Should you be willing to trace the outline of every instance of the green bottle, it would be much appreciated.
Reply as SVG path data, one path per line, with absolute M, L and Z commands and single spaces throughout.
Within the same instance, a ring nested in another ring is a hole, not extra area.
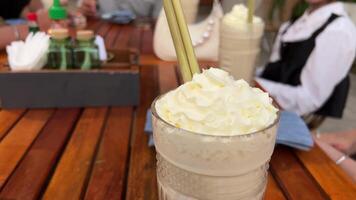
M 48 31 L 51 37 L 48 51 L 47 64 L 47 68 L 65 70 L 70 68 L 73 67 L 72 50 L 72 46 L 69 35 L 67 29 L 52 29 Z
M 35 34 L 36 32 L 40 31 L 39 27 L 37 23 L 37 14 L 32 12 L 31 12 L 27 14 L 27 17 L 29 29 L 29 33 L 31 33 Z
M 100 65 L 99 53 L 98 48 L 94 41 L 95 39 L 93 31 L 87 30 L 77 31 L 77 38 L 75 47 L 73 52 L 74 58 L 74 67 L 77 69 L 87 70 L 95 68 L 98 68 Z
M 67 28 L 68 26 L 68 22 L 67 18 L 68 18 L 67 10 L 63 7 L 61 6 L 60 1 L 61 0 L 53 0 L 53 5 L 49 8 L 48 12 L 50 20 L 51 18 L 52 23 L 51 25 L 51 29 L 60 28 Z

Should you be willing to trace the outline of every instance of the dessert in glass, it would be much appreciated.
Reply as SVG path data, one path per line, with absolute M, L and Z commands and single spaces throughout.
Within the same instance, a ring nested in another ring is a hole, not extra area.
M 237 79 L 243 79 L 252 85 L 252 83 L 255 70 L 255 66 L 260 50 L 260 43 L 264 28 L 264 23 L 259 17 L 253 16 L 252 23 L 247 23 L 248 13 L 248 9 L 243 5 L 237 5 L 234 6 L 231 12 L 225 15 L 222 21 L 220 29 L 219 63 L 219 66 L 223 69 L 229 72 Z
M 155 146 L 157 153 L 157 177 L 160 200 L 186 200 L 205 199 L 210 200 L 262 199 L 266 187 L 268 164 L 274 148 L 276 136 L 276 131 L 279 118 L 278 109 L 272 105 L 272 100 L 268 94 L 257 88 L 252 88 L 243 80 L 235 81 L 229 73 L 217 68 L 211 68 L 199 74 L 195 74 L 192 80 L 169 92 L 157 98 L 152 104 L 153 130 Z

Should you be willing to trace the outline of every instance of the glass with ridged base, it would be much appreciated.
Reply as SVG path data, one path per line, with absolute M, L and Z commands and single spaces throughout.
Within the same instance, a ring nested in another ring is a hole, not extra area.
M 243 199 L 250 200 L 257 199 L 262 199 L 267 184 L 268 164 L 274 149 L 276 137 L 276 132 L 279 118 L 278 116 L 274 123 L 262 130 L 249 134 L 228 136 L 224 135 L 214 136 L 189 131 L 173 126 L 160 117 L 157 113 L 155 107 L 156 99 L 151 106 L 154 139 L 157 156 L 157 176 L 159 196 L 159 200 L 195 200 L 199 199 L 214 200 L 230 200 Z

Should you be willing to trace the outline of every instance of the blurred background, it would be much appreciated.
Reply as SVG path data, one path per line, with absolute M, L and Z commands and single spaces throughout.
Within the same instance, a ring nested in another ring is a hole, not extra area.
M 256 0 L 256 14 L 264 19 L 266 23 L 266 32 L 262 44 L 262 52 L 260 56 L 259 66 L 263 66 L 268 60 L 274 40 L 280 25 L 284 22 L 294 17 L 300 16 L 306 10 L 306 3 L 302 0 Z M 320 128 L 321 132 L 333 132 L 354 129 L 356 129 L 356 107 L 352 105 L 356 105 L 356 63 L 355 61 L 350 74 L 351 82 L 351 87 L 343 117 L 342 119 L 327 118 Z M 200 0 L 201 5 L 199 9 L 198 21 L 205 18 L 210 13 L 212 2 L 212 0 Z M 356 0 L 345 0 L 343 2 L 345 7 L 355 24 L 356 24 Z M 230 11 L 233 5 L 237 3 L 245 3 L 247 0 L 221 0 L 225 14 Z
M 256 14 L 262 18 L 266 23 L 266 31 L 262 43 L 262 51 L 258 66 L 264 66 L 268 60 L 275 37 L 280 25 L 284 22 L 294 17 L 300 16 L 305 10 L 307 5 L 304 0 L 256 0 Z M 351 87 L 344 115 L 342 119 L 335 119 L 329 118 L 322 124 L 321 129 L 322 132 L 330 132 L 343 130 L 356 129 L 356 107 L 351 105 L 356 105 L 356 64 L 354 64 L 350 74 L 351 78 Z M 197 21 L 203 20 L 210 14 L 214 0 L 200 0 L 200 4 L 198 14 Z M 356 0 L 343 0 L 346 9 L 356 25 Z M 230 11 L 233 5 L 246 2 L 246 0 L 221 0 L 222 5 L 225 13 Z M 82 0 L 67 0 L 70 7 L 74 9 Z M 52 4 L 52 0 L 41 0 L 47 8 Z M 102 2 L 106 0 L 98 0 Z

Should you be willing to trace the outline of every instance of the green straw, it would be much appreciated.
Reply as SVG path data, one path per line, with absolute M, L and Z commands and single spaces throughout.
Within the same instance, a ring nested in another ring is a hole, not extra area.
M 171 34 L 175 49 L 177 56 L 181 74 L 184 82 L 189 82 L 192 78 L 192 73 L 189 64 L 187 53 L 184 46 L 183 41 L 179 27 L 177 21 L 177 17 L 171 0 L 163 0 L 163 4 L 166 16 Z
M 187 25 L 184 15 L 180 0 L 172 0 L 173 5 L 176 16 L 176 19 L 180 30 L 183 43 L 186 53 L 192 75 L 193 75 L 200 72 L 200 70 L 195 54 L 191 40 L 191 39 Z
M 255 1 L 253 0 L 248 0 L 248 23 L 252 24 L 253 22 L 253 17 L 255 6 Z

